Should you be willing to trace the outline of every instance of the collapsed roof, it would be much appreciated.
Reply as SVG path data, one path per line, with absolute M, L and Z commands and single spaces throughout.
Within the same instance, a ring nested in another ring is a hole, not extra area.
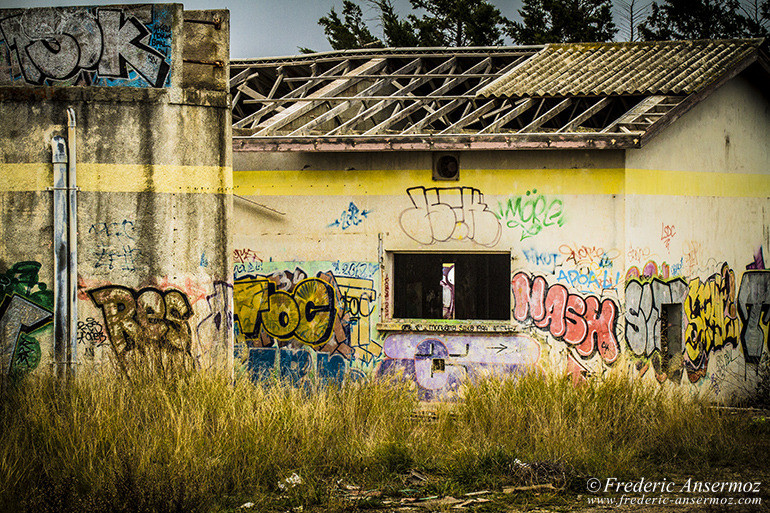
M 660 42 L 553 44 L 543 46 L 476 48 L 413 48 L 339 51 L 287 57 L 232 61 L 230 85 L 232 95 L 234 151 L 352 151 L 579 148 L 616 149 L 639 147 L 722 84 L 752 66 L 766 78 L 770 72 L 763 39 L 743 40 Z

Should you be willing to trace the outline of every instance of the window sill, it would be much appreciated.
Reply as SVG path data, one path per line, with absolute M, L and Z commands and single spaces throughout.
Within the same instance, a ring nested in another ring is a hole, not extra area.
M 383 322 L 377 323 L 376 328 L 379 331 L 394 332 L 431 332 L 454 333 L 510 333 L 519 332 L 520 328 L 509 321 L 475 321 L 471 320 L 463 321 L 457 320 L 425 319 L 396 319 L 388 322 Z

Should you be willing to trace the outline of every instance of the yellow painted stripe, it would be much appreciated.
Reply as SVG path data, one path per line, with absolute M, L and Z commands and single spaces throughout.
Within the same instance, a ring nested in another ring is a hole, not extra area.
M 160 193 L 231 193 L 233 188 L 231 168 L 216 166 L 184 166 L 117 164 L 77 163 L 78 185 L 82 191 L 103 192 L 137 192 L 152 191 Z M 0 163 L 0 191 L 39 191 L 52 186 L 52 165 L 43 163 L 13 164 Z
M 297 195 L 301 196 L 322 195 L 402 195 L 406 188 L 417 186 L 434 187 L 474 187 L 488 195 L 522 194 L 534 189 L 547 194 L 574 194 L 578 195 L 593 194 L 622 194 L 624 189 L 623 169 L 533 169 L 529 170 L 473 169 L 462 169 L 460 181 L 431 181 L 430 170 L 374 170 L 366 171 L 356 170 L 348 171 L 338 170 L 234 171 L 234 192 L 240 195 L 273 196 Z
M 646 170 L 640 169 L 627 169 L 626 174 L 626 193 L 637 195 L 686 196 L 741 197 L 770 197 L 770 174 L 723 173 L 711 172 L 676 171 Z

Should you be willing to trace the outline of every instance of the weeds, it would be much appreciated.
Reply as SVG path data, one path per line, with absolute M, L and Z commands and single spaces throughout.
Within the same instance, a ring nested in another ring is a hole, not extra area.
M 262 511 L 278 504 L 287 506 L 331 504 L 336 483 L 343 479 L 367 487 L 399 489 L 401 477 L 413 468 L 432 478 L 426 486 L 446 492 L 515 484 L 552 483 L 561 488 L 583 475 L 633 475 L 663 463 L 700 468 L 738 457 L 736 437 L 768 431 L 764 423 L 748 428 L 718 414 L 704 403 L 616 374 L 577 385 L 557 373 L 533 372 L 510 379 L 485 379 L 465 388 L 463 403 L 439 405 L 431 422 L 415 419 L 416 391 L 407 385 L 385 381 L 365 381 L 325 387 L 293 386 L 278 382 L 254 384 L 245 378 L 198 372 L 167 381 L 134 374 L 130 380 L 113 373 L 84 372 L 66 386 L 46 374 L 33 375 L 8 390 L 0 401 L 0 505 L 9 510 L 54 511 L 209 511 L 236 507 L 243 500 L 253 501 Z M 280 485 L 296 472 L 302 484 Z

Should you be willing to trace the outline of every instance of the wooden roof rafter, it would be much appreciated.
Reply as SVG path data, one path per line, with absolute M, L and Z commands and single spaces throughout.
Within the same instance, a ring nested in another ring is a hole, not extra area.
M 246 151 L 345 151 L 467 149 L 566 148 L 636 148 L 694 106 L 717 84 L 740 72 L 758 59 L 757 40 L 709 43 L 693 42 L 588 45 L 580 44 L 552 45 L 533 47 L 371 49 L 231 62 L 231 79 L 234 149 Z

